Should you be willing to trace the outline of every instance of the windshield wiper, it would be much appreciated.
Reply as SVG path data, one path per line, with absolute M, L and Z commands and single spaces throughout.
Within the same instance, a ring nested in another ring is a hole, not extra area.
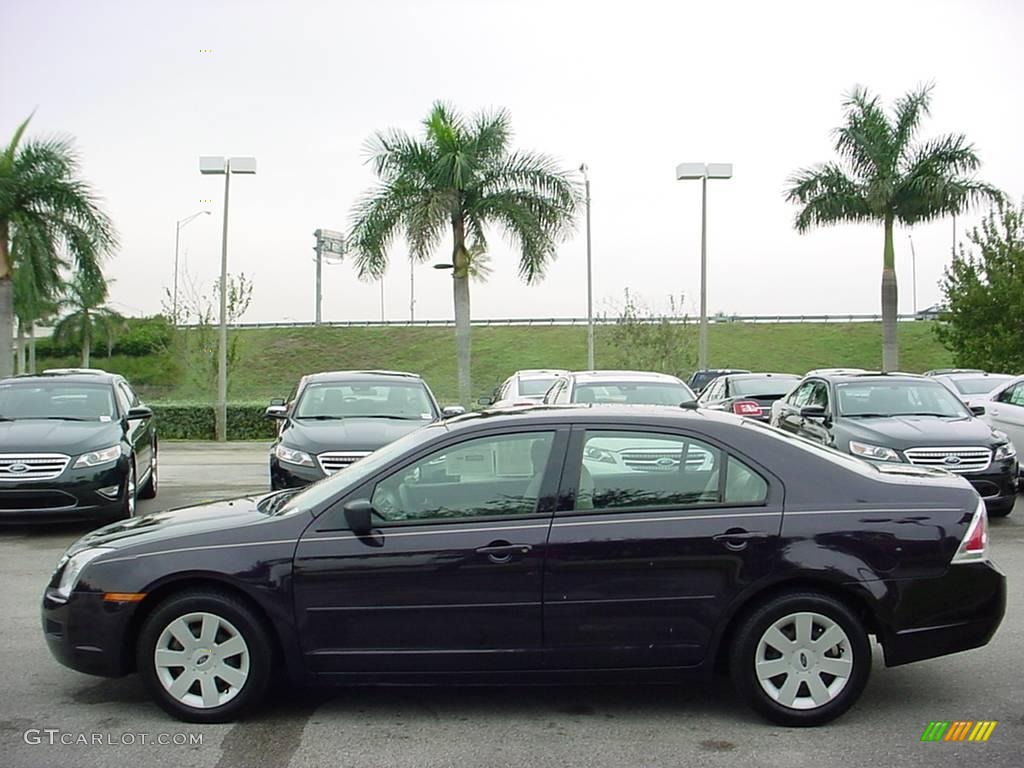
M 403 416 L 388 414 L 370 414 L 366 415 L 360 414 L 359 418 L 377 418 L 397 420 L 414 420 L 418 421 L 421 420 L 419 417 Z
M 49 420 L 76 421 L 78 422 L 95 421 L 95 419 L 84 417 L 62 416 L 45 416 L 41 417 L 35 417 L 40 419 Z
M 320 414 L 322 415 L 297 416 L 296 419 L 307 420 L 342 420 L 346 417 L 342 416 L 332 415 L 326 415 Z
M 842 415 L 848 418 L 887 418 L 893 415 L 892 414 L 874 413 L 844 413 Z
M 927 416 L 947 418 L 961 418 L 955 414 L 949 414 L 930 412 L 910 412 L 906 413 L 894 414 L 898 416 Z

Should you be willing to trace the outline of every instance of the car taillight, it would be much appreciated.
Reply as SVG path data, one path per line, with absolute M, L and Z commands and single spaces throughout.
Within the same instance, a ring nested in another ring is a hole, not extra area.
M 988 560 L 988 531 L 986 507 L 983 500 L 979 499 L 978 504 L 970 523 L 965 536 L 952 560 L 952 564 L 976 562 Z
M 762 413 L 762 409 L 760 405 L 753 401 L 738 401 L 732 404 L 733 413 L 743 416 L 761 417 Z

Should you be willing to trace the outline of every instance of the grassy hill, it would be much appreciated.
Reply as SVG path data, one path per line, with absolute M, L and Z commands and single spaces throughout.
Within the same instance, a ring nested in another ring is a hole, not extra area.
M 236 331 L 241 359 L 231 384 L 230 398 L 239 402 L 286 396 L 300 375 L 323 370 L 381 368 L 411 371 L 423 375 L 440 401 L 454 402 L 457 392 L 453 330 L 449 328 L 399 327 L 249 329 Z M 805 323 L 771 324 L 723 323 L 710 326 L 709 347 L 711 366 L 801 373 L 816 367 L 849 366 L 877 368 L 880 363 L 881 331 L 879 323 Z M 486 394 L 515 369 L 541 367 L 580 369 L 586 366 L 586 327 L 474 327 L 473 332 L 473 391 Z M 146 398 L 154 401 L 207 400 L 210 394 L 187 370 L 208 365 L 211 352 L 195 351 L 182 360 L 172 356 L 93 358 L 92 365 L 123 373 L 136 383 Z M 901 368 L 910 372 L 952 364 L 951 356 L 936 339 L 929 321 L 900 324 Z M 621 352 L 612 346 L 608 328 L 596 327 L 596 361 L 598 367 L 619 367 Z M 40 367 L 78 364 L 66 359 L 40 361 Z

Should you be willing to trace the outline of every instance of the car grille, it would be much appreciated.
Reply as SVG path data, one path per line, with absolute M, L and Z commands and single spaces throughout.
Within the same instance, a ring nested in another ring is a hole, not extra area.
M 632 449 L 621 451 L 620 456 L 624 465 L 634 470 L 649 471 L 674 471 L 678 469 L 681 452 L 677 450 L 672 451 Z M 706 452 L 692 449 L 687 456 L 687 466 L 693 468 L 701 467 L 708 461 L 709 456 Z
M 0 481 L 48 480 L 58 477 L 68 465 L 70 457 L 63 454 L 41 454 L 0 454 Z
M 992 453 L 990 449 L 978 447 L 955 447 L 951 448 L 912 448 L 905 451 L 906 457 L 912 464 L 943 469 L 957 473 L 965 473 L 982 471 L 988 467 L 991 461 Z
M 371 451 L 335 451 L 322 453 L 318 455 L 318 461 L 323 472 L 328 475 L 332 474 L 352 464 L 369 455 Z

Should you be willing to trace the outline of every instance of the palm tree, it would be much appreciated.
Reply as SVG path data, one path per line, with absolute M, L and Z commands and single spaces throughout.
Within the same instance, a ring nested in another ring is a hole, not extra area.
M 425 121 L 422 140 L 396 130 L 376 134 L 368 144 L 370 160 L 381 182 L 354 205 L 348 247 L 354 258 L 361 278 L 380 279 L 387 267 L 387 250 L 398 232 L 405 235 L 412 259 L 425 262 L 450 230 L 452 238 L 453 288 L 459 395 L 463 405 L 470 400 L 470 279 L 474 258 L 479 266 L 487 249 L 486 229 L 495 224 L 520 249 L 519 274 L 529 285 L 542 278 L 548 263 L 556 257 L 556 245 L 573 226 L 580 194 L 576 184 L 547 155 L 510 150 L 511 131 L 509 114 L 503 110 L 480 113 L 467 120 L 446 105 L 436 102 Z
M 16 233 L 27 245 L 21 252 L 42 260 L 44 267 L 35 273 L 52 288 L 58 285 L 60 268 L 73 265 L 80 272 L 98 275 L 100 259 L 116 245 L 116 233 L 107 215 L 100 209 L 97 198 L 90 186 L 79 178 L 77 158 L 69 141 L 61 138 L 21 142 L 31 116 L 18 127 L 9 143 L 0 153 L 0 378 L 10 375 L 12 367 L 12 328 L 14 319 L 13 276 L 18 256 L 11 251 L 11 239 Z
M 897 99 L 890 118 L 876 97 L 858 85 L 844 101 L 845 123 L 835 130 L 835 148 L 840 160 L 799 170 L 790 179 L 785 199 L 802 206 L 794 222 L 801 234 L 815 226 L 849 222 L 873 221 L 883 224 L 884 238 L 881 296 L 883 327 L 883 370 L 889 371 L 898 368 L 897 317 L 897 284 L 894 261 L 893 230 L 896 222 L 908 225 L 959 213 L 982 200 L 1001 200 L 1002 194 L 994 187 L 975 178 L 980 162 L 974 148 L 963 134 L 949 134 L 922 142 L 917 136 L 922 118 L 928 115 L 932 85 L 923 85 Z
M 16 228 L 12 227 L 10 250 L 13 265 L 13 294 L 14 312 L 17 323 L 18 346 L 17 373 L 35 373 L 35 326 L 37 322 L 57 312 L 59 293 L 64 290 L 63 278 L 55 268 L 61 260 L 52 258 L 45 250 L 41 252 L 32 250 L 33 244 L 21 236 Z M 26 330 L 29 343 L 26 350 Z
M 117 330 L 124 325 L 124 317 L 105 305 L 108 295 L 108 283 L 101 277 L 80 272 L 70 282 L 59 307 L 69 313 L 59 320 L 53 331 L 53 340 L 59 344 L 80 343 L 83 367 L 89 367 L 92 344 L 98 336 L 106 341 L 109 355 Z

